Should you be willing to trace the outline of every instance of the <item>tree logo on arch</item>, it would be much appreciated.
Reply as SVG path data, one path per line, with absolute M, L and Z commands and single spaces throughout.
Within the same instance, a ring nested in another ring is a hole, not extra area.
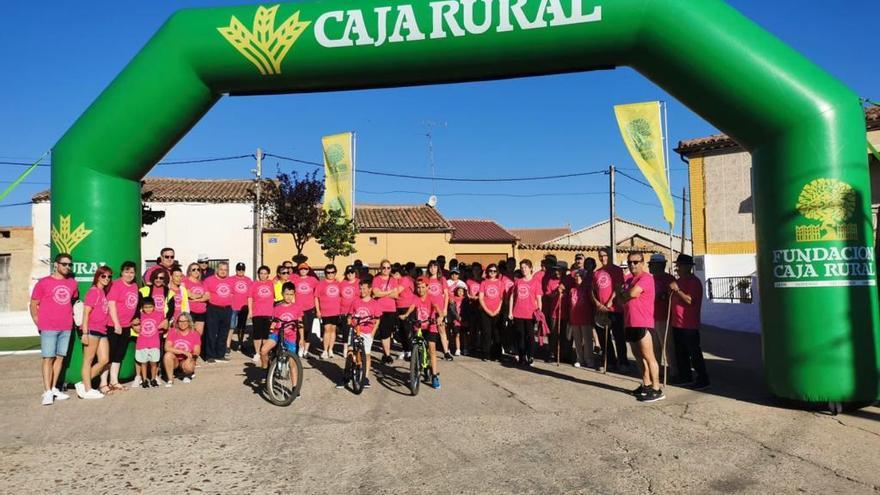
M 275 30 L 275 18 L 280 5 L 275 5 L 268 8 L 262 6 L 258 7 L 255 15 L 252 30 L 246 28 L 237 17 L 231 16 L 230 25 L 217 28 L 221 35 L 228 41 L 249 61 L 256 66 L 262 75 L 275 75 L 281 73 L 281 64 L 287 54 L 304 30 L 312 22 L 299 20 L 299 11 L 295 12 Z
M 853 215 L 856 205 L 856 194 L 851 185 L 836 179 L 828 179 L 823 178 L 813 180 L 804 186 L 798 198 L 796 208 L 806 219 L 822 222 L 818 225 L 810 225 L 796 226 L 796 238 L 797 242 L 854 240 L 858 240 L 858 233 L 855 223 L 846 223 Z

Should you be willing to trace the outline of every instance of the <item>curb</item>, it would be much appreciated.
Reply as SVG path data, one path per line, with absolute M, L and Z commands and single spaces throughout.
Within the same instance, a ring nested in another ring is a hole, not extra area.
M 40 350 L 22 350 L 18 351 L 0 351 L 0 356 L 21 355 L 38 354 L 42 351 Z

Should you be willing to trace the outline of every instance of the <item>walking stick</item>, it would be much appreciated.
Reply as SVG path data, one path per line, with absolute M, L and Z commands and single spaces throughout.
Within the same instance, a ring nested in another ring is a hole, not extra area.
M 672 294 L 670 294 L 668 303 L 666 324 L 664 333 L 663 337 L 661 358 L 663 366 L 663 383 L 664 389 L 667 385 L 668 373 L 668 362 L 666 354 L 666 346 L 667 338 L 669 331 L 670 320 L 671 316 Z
M 605 348 L 603 352 L 603 374 L 607 374 L 607 365 L 609 345 L 608 339 L 609 335 L 609 331 L 610 323 L 606 323 L 604 326 L 604 340 Z
M 556 327 L 557 339 L 557 351 L 556 355 L 557 359 L 557 367 L 561 366 L 560 365 L 561 338 L 560 331 L 561 305 L 559 300 L 557 303 L 555 310 L 555 319 L 554 326 Z

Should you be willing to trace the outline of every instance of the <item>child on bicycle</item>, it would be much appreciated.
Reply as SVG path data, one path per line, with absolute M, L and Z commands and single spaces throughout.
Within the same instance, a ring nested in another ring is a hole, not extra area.
M 279 333 L 283 333 L 283 342 L 287 350 L 294 356 L 297 352 L 298 332 L 300 328 L 303 316 L 303 309 L 295 303 L 296 295 L 296 286 L 291 282 L 285 282 L 282 286 L 282 301 L 273 308 L 273 322 L 270 328 L 269 339 L 264 342 L 260 350 L 261 360 L 261 367 L 268 372 L 269 358 L 270 351 L 279 343 Z M 289 357 L 292 383 L 298 383 L 296 373 L 297 368 L 294 359 Z M 294 324 L 284 324 L 289 322 L 297 322 Z
M 378 327 L 382 313 L 382 309 L 372 297 L 372 285 L 370 280 L 359 280 L 359 291 L 360 297 L 353 300 L 348 308 L 349 324 L 354 331 L 346 338 L 346 348 L 350 349 L 353 342 L 355 332 L 363 338 L 364 348 L 366 352 L 366 360 L 364 368 L 364 388 L 370 388 L 369 374 L 371 367 L 371 351 L 374 334 Z M 337 384 L 337 388 L 344 388 L 346 381 L 345 377 Z
M 434 300 L 428 296 L 428 279 L 425 277 L 420 277 L 416 283 L 416 295 L 411 306 L 400 318 L 406 320 L 414 311 L 418 322 L 418 328 L 422 331 L 422 335 L 428 345 L 428 349 L 432 376 L 432 387 L 436 389 L 440 389 L 439 371 L 437 365 L 437 345 L 440 340 L 439 330 L 437 324 L 437 319 L 441 312 Z M 413 359 L 417 358 L 413 355 Z

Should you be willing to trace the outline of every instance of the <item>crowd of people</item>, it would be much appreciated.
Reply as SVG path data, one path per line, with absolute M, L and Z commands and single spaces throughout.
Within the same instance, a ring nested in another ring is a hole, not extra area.
M 411 336 L 420 331 L 429 346 L 431 386 L 440 388 L 439 361 L 470 355 L 486 361 L 506 360 L 527 368 L 538 358 L 604 371 L 633 372 L 627 353 L 628 342 L 643 382 L 632 394 L 640 401 L 653 402 L 665 398 L 660 370 L 665 364 L 672 373 L 671 382 L 699 389 L 710 386 L 699 339 L 702 284 L 693 274 L 693 258 L 682 253 L 675 261 L 676 278 L 666 272 L 667 259 L 661 254 L 629 253 L 625 269 L 613 263 L 608 250 L 599 250 L 598 261 L 577 253 L 571 265 L 547 254 L 537 267 L 529 260 L 503 259 L 485 266 L 477 262 L 466 264 L 440 256 L 421 267 L 414 262 L 396 263 L 383 259 L 375 274 L 359 260 L 345 267 L 340 277 L 336 266 L 330 263 L 317 272 L 305 262 L 286 261 L 274 269 L 260 265 L 255 281 L 245 275 L 245 263 L 237 263 L 232 276 L 225 261 L 210 269 L 207 255 L 182 268 L 172 248 L 163 248 L 155 264 L 142 275 L 143 287 L 136 282 L 136 263 L 124 262 L 115 280 L 111 267 L 100 266 L 84 298 L 81 318 L 74 318 L 74 303 L 79 297 L 75 281 L 70 277 L 71 255 L 63 253 L 55 256 L 53 273 L 35 284 L 30 312 L 40 333 L 43 362 L 43 405 L 70 398 L 57 387 L 64 357 L 69 351 L 71 330 L 80 332 L 83 352 L 81 381 L 75 384 L 76 393 L 82 399 L 98 399 L 127 389 L 119 381 L 120 366 L 132 341 L 135 345 L 136 377 L 130 386 L 147 388 L 191 382 L 201 359 L 206 363 L 228 362 L 233 334 L 237 332 L 241 351 L 248 319 L 251 323 L 248 342 L 254 363 L 266 370 L 271 349 L 280 343 L 303 358 L 329 360 L 346 355 L 352 337 L 358 333 L 369 350 L 375 339 L 383 364 L 412 359 Z

